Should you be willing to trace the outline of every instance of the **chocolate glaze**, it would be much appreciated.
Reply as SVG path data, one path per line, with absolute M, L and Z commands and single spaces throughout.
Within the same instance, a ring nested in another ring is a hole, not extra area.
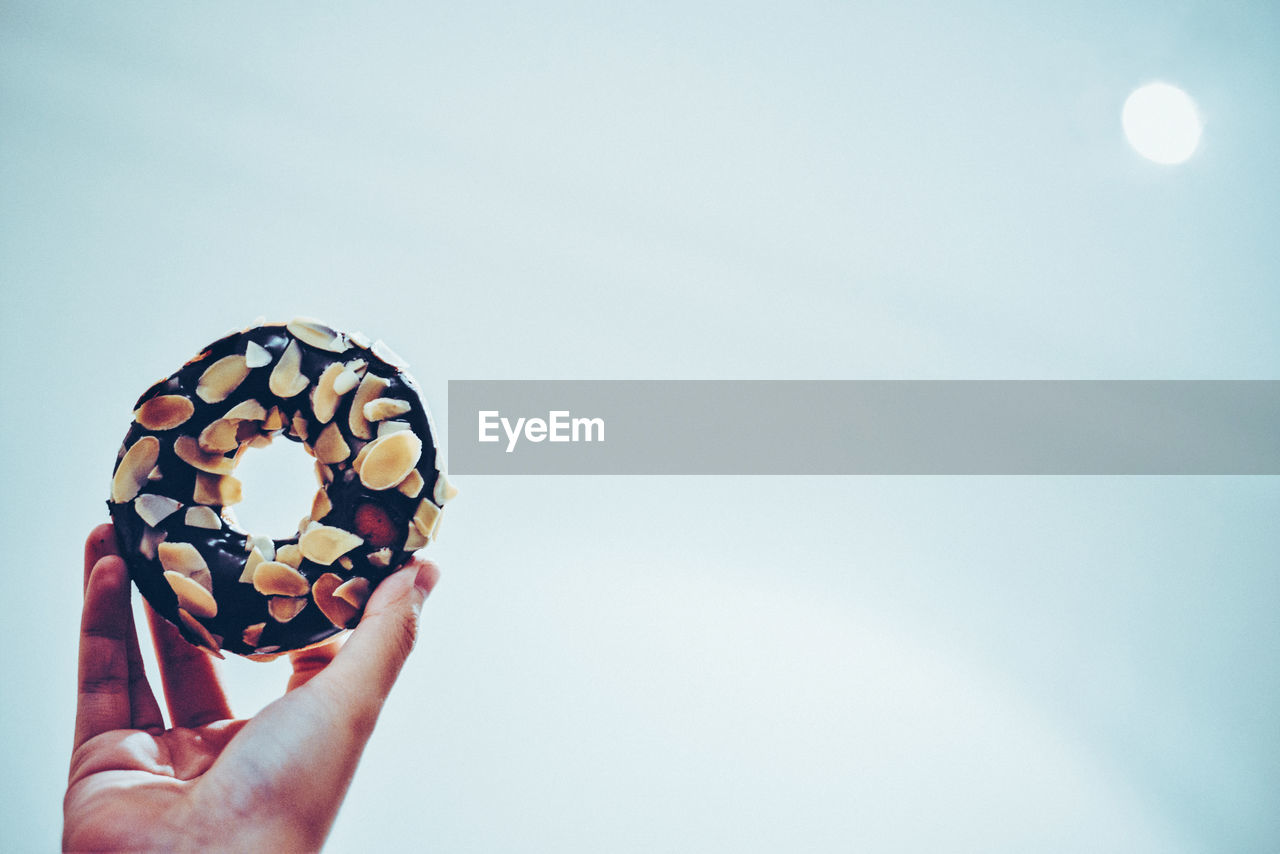
M 166 394 L 182 394 L 194 403 L 194 413 L 186 422 L 170 430 L 152 431 L 135 422 L 129 429 L 116 462 L 117 468 L 126 450 L 146 434 L 159 439 L 158 479 L 146 481 L 138 494 L 156 493 L 180 501 L 183 506 L 155 526 L 168 543 L 191 543 L 209 565 L 217 614 L 201 621 L 224 650 L 243 655 L 268 655 L 313 645 L 344 630 L 329 621 L 308 594 L 306 607 L 288 623 L 277 622 L 268 611 L 268 598 L 240 579 L 249 555 L 248 532 L 221 515 L 222 506 L 209 505 L 223 522 L 219 531 L 185 525 L 186 510 L 193 505 L 197 470 L 176 456 L 173 443 L 182 435 L 199 436 L 202 430 L 244 400 L 255 399 L 268 410 L 277 405 L 284 415 L 285 429 L 277 435 L 297 441 L 288 431 L 296 412 L 306 418 L 308 438 L 314 440 L 324 426 L 312 412 L 311 395 L 321 374 L 331 363 L 364 359 L 368 371 L 390 382 L 380 396 L 408 401 L 410 410 L 395 417 L 421 438 L 424 450 L 415 468 L 424 480 L 423 490 L 413 499 L 394 488 L 378 491 L 366 488 L 350 464 L 365 441 L 353 436 L 347 422 L 355 390 L 342 394 L 333 420 L 352 450 L 346 461 L 330 466 L 334 478 L 326 489 L 333 509 L 316 522 L 358 533 L 355 517 L 358 507 L 369 502 L 382 509 L 392 523 L 391 561 L 386 568 L 369 563 L 368 556 L 379 548 L 367 541 L 346 554 L 353 566 L 346 570 L 336 561 L 328 567 L 303 558 L 298 571 L 312 583 L 324 573 L 334 573 L 344 581 L 358 576 L 368 578 L 372 588 L 403 565 L 413 553 L 404 547 L 414 513 L 422 499 L 432 501 L 439 474 L 429 416 L 415 382 L 408 374 L 354 343 L 345 352 L 335 353 L 309 345 L 280 325 L 261 325 L 217 340 L 168 378 L 153 385 L 138 400 L 135 409 L 151 398 Z M 159 558 L 145 555 L 142 541 L 148 527 L 136 511 L 133 501 L 118 503 L 107 501 L 122 555 L 137 586 L 151 606 L 196 645 L 205 643 L 179 619 L 177 598 L 165 578 Z M 269 351 L 271 363 L 253 370 L 225 400 L 208 404 L 196 395 L 197 383 L 207 367 L 225 356 L 243 355 L 250 340 Z M 301 373 L 312 380 L 305 390 L 290 399 L 279 399 L 268 387 L 269 376 L 287 346 L 296 339 L 300 343 Z M 258 643 L 252 647 L 241 639 L 246 628 L 258 623 L 266 623 Z M 273 541 L 276 549 L 299 542 L 299 535 Z M 246 450 L 242 447 L 223 456 L 233 457 Z

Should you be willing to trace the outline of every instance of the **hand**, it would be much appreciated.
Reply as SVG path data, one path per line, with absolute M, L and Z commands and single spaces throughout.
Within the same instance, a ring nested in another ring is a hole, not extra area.
M 64 810 L 63 849 L 78 851 L 318 851 L 327 835 L 385 699 L 414 643 L 419 611 L 439 575 L 434 565 L 417 559 L 376 587 L 361 621 L 344 645 L 332 644 L 292 655 L 294 669 L 286 694 L 251 719 L 233 719 L 210 656 L 185 641 L 170 624 L 148 611 L 172 728 L 165 728 L 160 709 L 144 671 L 130 603 L 130 581 L 110 524 L 94 529 L 85 550 L 85 600 L 81 628 L 78 701 L 74 747 Z

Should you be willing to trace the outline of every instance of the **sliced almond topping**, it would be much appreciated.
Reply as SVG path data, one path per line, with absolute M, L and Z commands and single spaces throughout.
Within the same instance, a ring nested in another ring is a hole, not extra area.
M 315 457 L 319 462 L 327 464 L 334 464 L 342 462 L 349 458 L 351 451 L 336 423 L 330 423 L 320 434 L 314 446 Z
M 252 583 L 258 566 L 266 561 L 261 551 L 255 547 L 250 552 L 241 575 L 237 580 L 242 583 Z
M 308 600 L 304 597 L 300 598 L 292 598 L 280 596 L 276 596 L 269 599 L 268 604 L 268 611 L 275 620 L 281 623 L 288 622 L 298 615 L 306 606 Z
M 372 566 L 385 567 L 389 566 L 392 553 L 391 549 L 387 547 L 378 550 L 369 554 L 367 559 Z
M 430 538 L 440 515 L 440 509 L 428 498 L 424 498 L 419 504 L 412 520 L 414 526 L 426 537 Z
M 166 572 L 174 572 L 183 576 L 188 576 L 199 570 L 208 570 L 208 565 L 195 546 L 189 543 L 173 543 L 165 542 L 160 544 L 157 550 L 161 564 Z
M 310 382 L 309 378 L 300 373 L 301 359 L 301 351 L 297 341 L 291 341 L 270 375 L 268 385 L 271 392 L 281 398 L 291 398 L 302 392 Z
M 311 318 L 303 317 L 297 317 L 287 324 L 288 331 L 301 341 L 315 347 L 332 352 L 341 353 L 350 348 L 344 337 L 333 329 Z
M 263 561 L 256 567 L 253 577 L 254 588 L 262 594 L 295 597 L 305 595 L 309 589 L 310 585 L 306 578 L 293 567 L 277 561 Z
M 422 442 L 415 433 L 402 431 L 377 439 L 368 446 L 368 451 L 360 471 L 361 482 L 370 489 L 381 490 L 396 486 L 414 469 L 422 453 Z
M 270 432 L 274 432 L 283 428 L 285 421 L 282 411 L 277 407 L 273 407 L 267 415 L 263 423 L 263 430 Z
M 193 467 L 205 472 L 222 475 L 229 474 L 234 468 L 235 464 L 234 460 L 216 453 L 207 453 L 201 449 L 196 439 L 188 435 L 178 436 L 173 446 L 175 453 L 180 459 Z
M 317 382 L 312 394 L 312 408 L 316 418 L 321 423 L 327 424 L 333 419 L 340 397 L 339 393 L 336 389 L 336 380 L 345 370 L 343 364 L 334 362 L 330 364 L 324 371 Z
M 363 608 L 370 594 L 371 585 L 369 579 L 362 577 L 355 577 L 343 583 L 332 592 L 334 596 L 345 601 L 356 609 Z
M 384 342 L 380 339 L 373 341 L 371 349 L 374 355 L 381 359 L 388 364 L 403 370 L 409 367 L 407 361 L 400 356 L 394 351 Z
M 418 470 L 414 469 L 409 474 L 397 487 L 398 491 L 410 498 L 415 498 L 421 493 L 425 485 L 424 480 Z
M 134 413 L 135 420 L 146 429 L 160 431 L 172 429 L 186 422 L 194 412 L 194 405 L 190 399 L 181 395 L 161 395 L 144 402 Z
M 152 482 L 161 480 L 163 476 L 159 467 L 157 466 L 148 474 L 147 479 L 148 481 Z
M 368 350 L 371 346 L 371 340 L 363 333 L 359 331 L 348 333 L 348 337 L 353 344 L 362 349 Z
M 254 341 L 247 341 L 245 357 L 247 367 L 253 369 L 266 366 L 271 363 L 271 355 L 269 351 Z
M 156 559 L 158 545 L 162 544 L 167 536 L 167 532 L 157 530 L 153 528 L 146 528 L 143 532 L 140 541 L 139 550 L 148 560 L 152 560 Z
M 303 553 L 297 544 L 286 544 L 278 549 L 275 556 L 275 560 L 286 564 L 296 569 L 300 567 L 301 562 L 303 558 Z
M 428 542 L 428 538 L 419 531 L 415 524 L 410 522 L 408 526 L 408 531 L 404 547 L 407 550 L 412 551 L 426 546 Z
M 251 550 L 257 548 L 267 560 L 275 559 L 275 547 L 272 538 L 262 535 L 251 535 L 246 538 L 246 549 Z
M 332 564 L 337 558 L 363 543 L 363 539 L 343 529 L 331 526 L 317 525 L 303 534 L 299 544 L 302 554 L 308 559 L 316 563 L 327 566 Z
M 311 590 L 312 597 L 323 614 L 337 627 L 344 628 L 350 624 L 358 614 L 358 609 L 345 600 L 335 597 L 335 592 L 344 582 L 334 573 L 325 573 L 317 579 Z
M 249 625 L 245 628 L 242 634 L 242 640 L 246 645 L 256 648 L 261 639 L 261 636 L 266 626 L 266 622 Z
M 134 502 L 135 510 L 141 519 L 150 527 L 154 527 L 181 507 L 181 503 L 171 498 L 155 494 L 144 494 L 137 497 Z
M 333 472 L 329 467 L 317 461 L 315 467 L 317 478 L 321 486 L 327 486 L 333 482 Z
M 200 434 L 198 440 L 198 445 L 200 449 L 209 454 L 215 454 L 219 455 L 235 449 L 239 446 L 237 422 L 223 419 L 219 419 L 208 425 Z
M 392 398 L 380 397 L 363 405 L 362 412 L 366 420 L 371 422 L 382 421 L 408 412 L 411 407 L 408 401 Z
M 360 381 L 360 375 L 348 365 L 342 369 L 333 381 L 333 390 L 336 395 L 341 396 L 357 387 Z
M 242 487 L 240 481 L 231 475 L 220 476 L 205 474 L 199 474 L 196 478 L 193 498 L 195 503 L 223 507 L 239 503 L 242 499 Z
M 378 425 L 377 434 L 379 438 L 390 433 L 412 429 L 408 422 L 396 420 L 381 421 Z
M 339 566 L 346 570 L 350 571 L 354 569 L 354 563 L 348 554 L 340 557 L 337 562 Z
M 363 466 L 364 461 L 370 448 L 371 443 L 365 442 L 360 444 L 359 449 L 351 464 L 354 471 L 359 474 Z
M 266 434 L 262 434 L 254 437 L 249 441 L 249 447 L 257 449 L 267 448 L 271 443 L 272 439 L 270 435 Z
M 437 504 L 442 506 L 457 496 L 458 492 L 457 488 L 450 482 L 444 471 L 439 471 L 433 491 L 433 496 Z
M 179 608 L 178 612 L 180 620 L 186 628 L 198 637 L 201 645 L 217 658 L 224 659 L 219 649 L 220 643 L 217 638 L 213 635 L 185 609 Z
M 358 387 L 352 402 L 348 419 L 350 432 L 358 438 L 367 439 L 373 438 L 372 428 L 362 412 L 365 404 L 378 398 L 390 385 L 389 381 L 373 374 L 367 374 Z
M 211 364 L 201 376 L 197 384 L 196 395 L 208 403 L 216 403 L 226 399 L 243 381 L 248 376 L 249 370 L 243 355 L 231 355 L 222 358 Z
M 264 407 L 255 399 L 249 399 L 239 403 L 224 414 L 222 418 L 229 421 L 239 420 L 256 421 L 264 421 L 267 417 L 267 413 Z
M 212 594 L 197 582 L 181 573 L 167 570 L 163 573 L 165 579 L 173 590 L 178 600 L 179 606 L 195 616 L 210 618 L 217 614 L 217 604 Z
M 304 414 L 300 411 L 294 414 L 290 427 L 290 433 L 304 443 L 308 442 L 308 423 Z
M 319 521 L 332 510 L 332 504 L 325 489 L 321 489 L 316 492 L 313 500 L 310 518 Z
M 159 453 L 159 440 L 153 436 L 144 436 L 128 449 L 118 465 L 113 477 L 112 490 L 112 502 L 123 503 L 133 500 L 137 495 L 141 487 L 147 480 L 149 474 L 156 465 Z
M 195 505 L 188 508 L 184 518 L 186 526 L 212 530 L 220 530 L 222 526 L 221 520 L 215 512 L 209 507 L 201 505 Z

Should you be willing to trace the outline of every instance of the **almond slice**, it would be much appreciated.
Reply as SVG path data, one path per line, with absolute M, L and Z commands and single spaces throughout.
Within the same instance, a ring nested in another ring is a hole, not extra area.
M 140 539 L 139 550 L 148 560 L 155 560 L 157 557 L 157 547 L 164 542 L 167 537 L 167 531 L 159 531 L 153 528 L 145 528 Z
M 385 567 L 389 566 L 392 554 L 392 550 L 388 547 L 377 550 L 369 554 L 367 559 L 372 566 Z
M 266 622 L 249 625 L 245 628 L 242 634 L 242 640 L 246 645 L 256 648 L 261 639 L 261 636 L 266 626 Z
M 356 438 L 369 439 L 373 438 L 372 428 L 362 413 L 365 404 L 378 398 L 390 385 L 388 380 L 373 374 L 366 374 L 357 389 L 351 405 L 348 421 L 348 425 L 351 432 Z
M 250 551 L 256 547 L 267 560 L 275 559 L 275 549 L 274 540 L 269 537 L 261 535 L 251 535 L 246 538 L 246 543 L 245 548 Z
M 438 521 L 441 510 L 428 498 L 424 498 L 419 504 L 412 519 L 413 525 L 426 537 L 430 539 Z
M 333 419 L 340 397 L 336 389 L 336 381 L 343 373 L 345 369 L 341 363 L 334 362 L 330 364 L 321 375 L 312 394 L 312 409 L 317 420 L 323 424 L 327 424 Z
M 254 588 L 262 594 L 295 597 L 305 595 L 310 588 L 310 584 L 304 576 L 291 566 L 277 561 L 263 561 L 256 567 L 252 580 Z
M 264 421 L 267 417 L 267 413 L 264 407 L 255 399 L 246 399 L 223 414 L 222 419 L 229 421 L 241 420 L 254 421 Z
M 362 414 L 367 421 L 373 422 L 382 421 L 408 412 L 411 407 L 408 401 L 392 398 L 380 397 L 363 405 Z
M 287 544 L 282 546 L 276 551 L 275 560 L 279 562 L 287 564 L 295 569 L 299 568 L 303 558 L 303 553 L 297 544 Z
M 318 521 L 330 513 L 332 509 L 332 504 L 325 489 L 321 489 L 316 492 L 313 500 L 310 518 Z
M 195 546 L 189 543 L 174 542 L 176 543 L 165 542 L 160 544 L 157 551 L 161 563 L 165 572 L 174 572 L 187 577 L 198 570 L 208 570 L 208 565 Z
M 309 529 L 302 535 L 299 545 L 303 556 L 316 563 L 327 566 L 332 564 L 335 560 L 363 543 L 363 539 L 343 529 L 325 525 L 318 525 Z
M 333 392 L 339 396 L 345 395 L 348 392 L 357 387 L 360 381 L 360 375 L 349 364 L 342 369 L 333 382 Z
M 254 341 L 248 341 L 246 347 L 245 360 L 248 368 L 253 369 L 266 366 L 271 363 L 271 355 L 269 351 Z
M 223 454 L 239 447 L 237 422 L 223 419 L 219 419 L 211 423 L 201 431 L 198 440 L 198 445 L 201 450 L 209 454 Z
M 301 351 L 297 341 L 291 341 L 270 375 L 268 385 L 271 392 L 281 398 L 291 398 L 302 392 L 310 382 L 309 378 L 300 373 L 301 359 Z
M 345 601 L 356 609 L 364 608 L 370 594 L 371 586 L 369 579 L 362 577 L 356 577 L 350 579 L 339 586 L 332 592 L 334 596 Z
M 285 420 L 282 411 L 277 407 L 273 407 L 267 415 L 263 423 L 263 430 L 270 432 L 274 432 L 280 430 L 284 427 Z
M 240 481 L 231 475 L 220 476 L 207 474 L 198 474 L 196 479 L 193 497 L 195 503 L 223 507 L 239 503 L 242 499 L 242 487 Z
M 199 470 L 212 474 L 225 475 L 230 473 L 235 467 L 235 460 L 216 453 L 207 453 L 201 449 L 196 439 L 188 435 L 178 436 L 173 446 L 175 454 L 184 462 Z
M 318 461 L 314 464 L 318 482 L 323 487 L 327 486 L 333 482 L 334 477 L 332 469 Z
M 262 553 L 257 547 L 251 549 L 243 570 L 238 580 L 241 583 L 252 583 L 258 566 L 266 561 Z
M 248 376 L 249 370 L 243 355 L 231 355 L 222 358 L 211 364 L 203 373 L 197 383 L 196 395 L 207 403 L 215 403 L 226 399 L 243 381 Z
M 345 600 L 336 597 L 334 593 L 344 582 L 334 573 L 325 573 L 317 579 L 311 590 L 312 597 L 321 611 L 336 627 L 345 628 L 353 621 L 358 614 L 358 609 Z
M 159 523 L 179 509 L 182 505 L 176 500 L 165 496 L 154 494 L 144 494 L 137 497 L 134 502 L 134 508 L 141 519 L 150 527 L 156 527 Z
M 391 349 L 383 340 L 379 339 L 373 342 L 371 350 L 373 354 L 388 364 L 403 370 L 407 369 L 409 366 L 408 362 Z
M 177 597 L 179 606 L 194 615 L 199 617 L 212 618 L 217 614 L 217 604 L 211 593 L 194 580 L 178 572 L 166 570 L 163 576 Z
M 225 659 L 219 649 L 220 644 L 217 638 L 213 635 L 185 609 L 179 608 L 178 612 L 180 620 L 186 628 L 198 637 L 202 646 L 213 655 L 219 659 Z
M 345 352 L 350 346 L 342 335 L 326 325 L 307 317 L 297 317 L 287 324 L 288 331 L 301 341 L 319 349 L 337 353 Z
M 134 419 L 146 429 L 160 431 L 172 429 L 186 422 L 194 412 L 194 405 L 190 399 L 181 395 L 161 395 L 146 401 L 134 412 Z
M 276 596 L 270 598 L 268 602 L 268 611 L 275 620 L 281 623 L 286 623 L 293 619 L 305 608 L 308 601 L 305 597 L 301 598 L 295 598 Z
M 220 530 L 222 526 L 221 520 L 215 512 L 209 507 L 201 505 L 195 505 L 188 508 L 184 518 L 186 526 L 212 530 Z
M 113 476 L 112 491 L 112 501 L 116 503 L 124 503 L 134 499 L 143 485 L 147 480 L 158 459 L 160 443 L 155 436 L 144 436 L 132 445 L 121 459 Z
M 363 484 L 370 489 L 381 490 L 396 486 L 405 479 L 418 463 L 422 452 L 422 442 L 415 433 L 401 431 L 374 440 L 370 445 L 359 474 Z
M 363 466 L 363 464 L 372 443 L 366 442 L 362 442 L 356 455 L 351 464 L 352 468 L 358 476 Z
M 381 437 L 390 433 L 413 429 L 408 422 L 397 420 L 388 420 L 379 422 L 377 430 L 377 437 Z
M 304 443 L 308 442 L 308 423 L 304 414 L 300 411 L 294 414 L 290 426 L 290 433 Z
M 314 446 L 315 456 L 319 462 L 327 464 L 334 464 L 342 462 L 349 458 L 351 451 L 336 423 L 330 423 L 320 434 Z
M 398 491 L 410 498 L 416 498 L 422 491 L 425 485 L 424 480 L 415 467 L 409 474 L 397 487 Z
M 433 497 L 437 505 L 442 506 L 457 496 L 458 492 L 457 488 L 450 482 L 444 471 L 438 471 L 437 477 L 433 491 Z
M 408 525 L 408 530 L 404 548 L 410 551 L 420 549 L 428 544 L 428 538 L 419 531 L 416 525 L 411 522 Z

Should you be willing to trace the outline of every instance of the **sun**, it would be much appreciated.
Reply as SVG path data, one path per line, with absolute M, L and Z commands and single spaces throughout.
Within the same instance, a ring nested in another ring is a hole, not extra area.
M 1178 87 L 1163 82 L 1156 82 L 1141 86 L 1129 95 L 1123 107 L 1122 122 L 1125 135 L 1132 147 L 1144 157 L 1157 163 L 1171 165 L 1185 162 L 1198 147 L 1203 127 L 1198 109 L 1188 94 Z

